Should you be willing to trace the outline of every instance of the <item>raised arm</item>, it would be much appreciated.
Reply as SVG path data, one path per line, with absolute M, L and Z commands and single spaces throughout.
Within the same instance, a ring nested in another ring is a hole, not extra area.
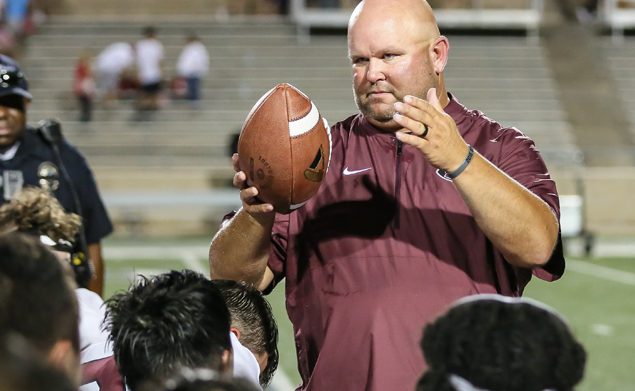
M 453 182 L 468 206 L 480 228 L 511 264 L 523 267 L 533 267 L 545 264 L 549 259 L 556 244 L 559 226 L 556 216 L 546 203 L 515 180 L 507 175 L 474 150 L 471 160 Z M 460 135 L 452 118 L 444 112 L 436 95 L 436 89 L 431 89 L 427 96 L 427 101 L 407 96 L 402 103 L 395 103 L 395 109 L 401 114 L 395 115 L 395 121 L 405 128 L 406 132 L 397 132 L 397 137 L 402 141 L 418 148 L 434 166 L 450 173 L 454 172 L 462 166 L 468 155 L 469 147 Z M 430 128 L 424 138 L 420 136 L 426 132 L 424 124 Z
M 271 204 L 264 204 L 257 201 L 258 190 L 254 187 L 247 187 L 245 173 L 238 167 L 238 155 L 234 154 L 232 159 L 236 173 L 233 179 L 234 186 L 240 189 L 240 197 L 243 205 L 236 215 L 224 224 L 212 240 L 209 252 L 210 272 L 212 279 L 224 279 L 244 281 L 262 290 L 268 286 L 273 278 L 273 274 L 267 266 L 267 262 L 271 245 L 271 231 L 274 223 L 275 213 Z
M 510 263 L 523 267 L 533 267 L 543 265 L 549 260 L 557 241 L 558 223 L 556 216 L 544 201 L 508 176 L 476 152 L 473 160 L 461 175 L 454 180 L 455 185 L 472 212 L 479 226 Z

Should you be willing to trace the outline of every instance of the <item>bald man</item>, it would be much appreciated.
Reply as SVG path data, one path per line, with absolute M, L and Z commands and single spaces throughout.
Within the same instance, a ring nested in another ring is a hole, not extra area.
M 211 277 L 246 281 L 267 292 L 285 277 L 287 310 L 294 327 L 303 390 L 412 390 L 425 364 L 417 349 L 421 328 L 457 298 L 480 293 L 495 293 L 519 297 L 533 274 L 550 281 L 559 278 L 565 266 L 559 239 L 559 204 L 556 188 L 534 143 L 514 128 L 505 128 L 477 111 L 467 109 L 447 91 L 444 76 L 449 50 L 449 40 L 440 34 L 430 6 L 423 0 L 366 0 L 355 9 L 348 25 L 348 43 L 355 98 L 360 112 L 333 126 L 331 165 L 319 192 L 302 208 L 287 215 L 275 214 L 272 205 L 257 202 L 258 189 L 249 187 L 234 155 L 234 185 L 241 189 L 242 209 L 225 222 L 210 246 Z

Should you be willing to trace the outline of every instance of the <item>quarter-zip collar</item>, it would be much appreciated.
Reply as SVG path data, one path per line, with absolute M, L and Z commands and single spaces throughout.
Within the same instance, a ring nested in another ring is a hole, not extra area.
M 393 228 L 399 228 L 400 224 L 400 214 L 399 205 L 402 173 L 401 172 L 401 165 L 403 149 L 403 143 L 395 137 L 394 139 L 395 147 L 395 183 L 394 196 L 397 201 L 397 208 L 393 222 Z

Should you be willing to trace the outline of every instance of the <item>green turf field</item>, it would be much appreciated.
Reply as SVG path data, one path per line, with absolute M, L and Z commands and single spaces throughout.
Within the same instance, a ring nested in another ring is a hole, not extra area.
M 632 258 L 606 258 L 589 260 L 569 257 L 567 273 L 559 282 L 547 283 L 534 279 L 527 288 L 525 295 L 537 299 L 554 307 L 567 318 L 577 336 L 586 347 L 589 357 L 585 379 L 578 391 L 635 391 L 635 253 Z M 117 290 L 125 289 L 136 274 L 152 274 L 171 269 L 190 268 L 207 274 L 207 239 L 188 239 L 176 241 L 148 240 L 109 240 L 104 243 L 107 269 L 105 297 Z M 269 298 L 278 321 L 281 338 L 279 347 L 281 358 L 281 369 L 290 383 L 296 385 L 299 378 L 296 370 L 295 353 L 291 327 L 285 312 L 283 286 L 279 286 Z M 278 387 L 275 391 L 287 391 Z

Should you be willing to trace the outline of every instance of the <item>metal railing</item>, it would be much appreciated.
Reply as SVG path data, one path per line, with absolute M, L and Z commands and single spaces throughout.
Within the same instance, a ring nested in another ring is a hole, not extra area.
M 470 8 L 442 9 L 435 9 L 435 14 L 440 28 L 468 28 L 492 30 L 503 29 L 522 29 L 527 31 L 528 36 L 532 39 L 536 39 L 543 19 L 544 0 L 530 0 L 529 6 L 518 8 L 490 8 L 484 6 L 482 0 L 472 0 Z M 348 8 L 329 8 L 309 7 L 306 0 L 292 0 L 290 10 L 292 20 L 296 23 L 299 41 L 304 42 L 310 40 L 310 29 L 315 27 L 320 28 L 346 28 L 352 9 Z

